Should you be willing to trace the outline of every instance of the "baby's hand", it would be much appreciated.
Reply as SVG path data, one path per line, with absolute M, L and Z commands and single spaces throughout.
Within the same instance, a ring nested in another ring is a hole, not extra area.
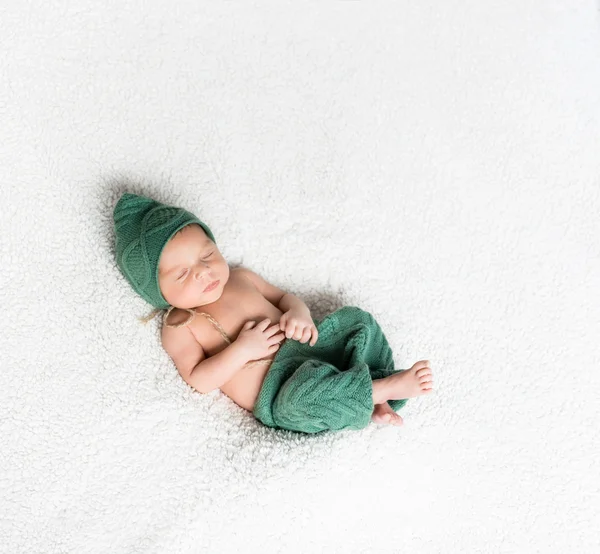
M 304 344 L 312 338 L 309 346 L 314 346 L 318 339 L 318 332 L 310 315 L 310 312 L 305 310 L 298 310 L 290 309 L 281 316 L 279 323 L 281 330 L 285 332 L 287 338 L 292 338 Z
M 277 350 L 280 346 L 280 342 L 284 340 L 284 333 L 278 333 L 278 324 L 269 325 L 270 321 L 268 318 L 255 325 L 256 321 L 247 321 L 242 328 L 235 342 L 243 348 L 249 360 L 260 359 L 269 355 Z

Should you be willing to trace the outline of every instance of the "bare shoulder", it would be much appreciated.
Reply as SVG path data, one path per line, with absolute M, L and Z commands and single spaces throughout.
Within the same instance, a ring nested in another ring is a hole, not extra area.
M 261 293 L 263 297 L 276 307 L 278 306 L 282 298 L 288 293 L 284 290 L 270 283 L 261 276 L 252 270 L 245 267 L 241 266 L 231 271 L 243 278 L 250 283 Z
M 262 279 L 255 272 L 248 268 L 240 265 L 230 270 L 230 275 L 234 277 L 235 284 L 250 284 L 254 287 L 258 286 L 256 281 Z
M 249 284 L 256 287 L 254 280 L 252 276 L 253 272 L 247 268 L 243 266 L 238 266 L 231 269 L 230 272 L 230 277 L 232 285 L 237 288 L 240 288 L 240 286 L 246 286 Z
M 184 378 L 190 375 L 195 366 L 205 359 L 206 355 L 202 346 L 192 332 L 188 325 L 182 325 L 179 327 L 167 327 L 164 321 L 161 333 L 161 339 L 163 348 L 171 358 L 176 366 L 179 372 Z M 176 309 L 169 314 L 168 325 L 178 325 L 186 321 L 190 316 L 188 311 Z

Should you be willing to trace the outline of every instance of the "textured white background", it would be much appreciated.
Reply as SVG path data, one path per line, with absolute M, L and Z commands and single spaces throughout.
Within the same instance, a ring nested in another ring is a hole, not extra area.
M 243 3 L 225 2 L 85 2 L 4 2 L 0 7 L 0 301 L 3 311 L 0 345 L 0 550 L 4 553 L 211 553 L 232 552 L 597 553 L 600 548 L 600 454 L 598 431 L 600 380 L 600 18 L 597 0 L 368 1 Z M 150 309 L 128 286 L 114 262 L 112 208 L 125 189 L 186 207 L 208 223 L 229 263 L 248 266 L 278 286 L 303 298 L 318 318 L 342 305 L 356 305 L 374 314 L 391 343 L 399 369 L 429 358 L 436 375 L 437 394 L 407 404 L 403 429 L 371 425 L 365 430 L 299 437 L 265 428 L 218 391 L 203 397 L 186 386 L 160 345 L 158 320 L 145 327 L 134 319 Z

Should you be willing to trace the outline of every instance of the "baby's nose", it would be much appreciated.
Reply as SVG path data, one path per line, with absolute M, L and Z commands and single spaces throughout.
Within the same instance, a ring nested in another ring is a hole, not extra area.
M 204 269 L 202 270 L 198 270 L 195 274 L 195 278 L 197 281 L 201 281 L 202 279 L 203 274 L 207 272 L 208 271 Z

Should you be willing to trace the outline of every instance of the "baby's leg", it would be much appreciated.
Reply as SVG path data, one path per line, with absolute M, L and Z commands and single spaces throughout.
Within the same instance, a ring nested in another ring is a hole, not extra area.
M 382 379 L 377 379 L 373 381 L 373 399 L 375 406 L 371 419 L 376 423 L 381 424 L 390 424 L 399 426 L 403 424 L 403 419 L 392 409 L 387 400 L 408 398 L 430 393 L 433 389 L 433 381 L 429 361 L 426 360 L 415 363 L 411 369 L 397 373 Z

